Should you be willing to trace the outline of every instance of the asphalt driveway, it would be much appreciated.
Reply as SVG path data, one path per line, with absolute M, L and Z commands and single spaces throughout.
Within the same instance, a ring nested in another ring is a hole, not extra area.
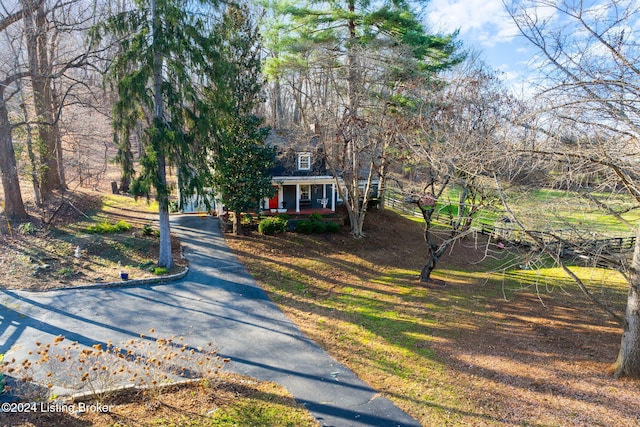
M 190 272 L 185 278 L 171 283 L 107 288 L 78 289 L 44 292 L 0 291 L 0 352 L 20 360 L 35 346 L 35 341 L 50 342 L 57 334 L 87 346 L 108 341 L 121 342 L 147 334 L 149 339 L 183 335 L 191 346 L 200 346 L 213 341 L 220 355 L 232 359 L 226 369 L 262 380 L 273 381 L 286 387 L 299 402 L 303 403 L 323 426 L 420 426 L 417 422 L 357 378 L 349 369 L 338 363 L 300 332 L 296 326 L 271 302 L 225 245 L 215 218 L 184 215 L 172 218 L 172 229 L 180 238 L 185 248 L 185 256 L 190 260 Z

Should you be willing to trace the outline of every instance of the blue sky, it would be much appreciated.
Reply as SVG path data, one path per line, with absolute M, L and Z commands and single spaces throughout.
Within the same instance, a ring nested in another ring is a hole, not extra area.
M 508 85 L 515 89 L 526 81 L 527 69 L 527 62 L 535 52 L 519 34 L 511 18 L 506 12 L 502 0 L 430 0 L 424 11 L 427 17 L 427 23 L 432 31 L 449 33 L 457 29 L 460 29 L 460 38 L 466 47 L 472 47 L 482 52 L 482 56 L 486 63 L 494 69 L 503 72 L 503 78 Z

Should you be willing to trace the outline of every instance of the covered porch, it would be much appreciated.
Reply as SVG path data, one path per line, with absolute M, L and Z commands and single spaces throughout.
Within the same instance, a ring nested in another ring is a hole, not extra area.
M 273 184 L 277 189 L 276 195 L 270 199 L 265 199 L 264 204 L 264 209 L 266 213 L 289 213 L 302 214 L 306 212 L 311 213 L 315 212 L 324 213 L 331 213 L 335 212 L 338 201 L 338 197 L 334 178 L 330 176 L 314 176 L 310 177 L 274 177 Z

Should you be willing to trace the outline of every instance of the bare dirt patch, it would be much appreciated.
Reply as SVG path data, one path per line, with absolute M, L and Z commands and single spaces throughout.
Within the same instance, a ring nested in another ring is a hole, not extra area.
M 543 426 L 634 426 L 640 424 L 640 381 L 613 379 L 607 369 L 615 360 L 620 342 L 620 327 L 592 307 L 578 290 L 564 287 L 562 291 L 537 293 L 531 286 L 505 290 L 503 284 L 495 281 L 475 280 L 457 272 L 480 272 L 485 266 L 486 245 L 471 238 L 454 247 L 439 263 L 435 278 L 446 283 L 444 287 L 425 286 L 416 279 L 424 261 L 421 252 L 424 243 L 419 225 L 389 212 L 375 212 L 367 216 L 367 238 L 354 240 L 346 232 L 336 235 L 309 236 L 290 234 L 267 237 L 254 233 L 243 236 L 227 236 L 227 242 L 278 305 L 315 341 L 426 426 L 439 425 L 507 426 L 520 425 Z M 619 311 L 624 305 L 624 292 L 618 292 L 614 304 Z

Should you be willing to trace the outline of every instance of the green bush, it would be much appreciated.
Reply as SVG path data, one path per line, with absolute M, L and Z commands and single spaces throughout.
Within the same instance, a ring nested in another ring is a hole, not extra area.
M 127 231 L 131 229 L 131 225 L 124 220 L 121 220 L 114 224 L 105 221 L 97 224 L 88 226 L 86 231 L 89 233 L 105 234 L 118 232 Z
M 35 234 L 36 230 L 36 228 L 33 223 L 29 222 L 21 224 L 18 227 L 19 232 L 24 235 L 30 235 Z
M 150 224 L 145 224 L 142 228 L 142 235 L 146 236 L 150 236 L 159 237 L 160 233 L 160 231 L 156 229 L 153 229 L 152 225 Z
M 162 275 L 167 273 L 168 271 L 169 270 L 165 267 L 156 267 L 153 269 L 153 273 L 157 275 Z
M 311 220 L 310 223 L 311 221 L 312 232 L 316 234 L 321 234 L 325 232 L 326 230 L 326 225 L 323 221 Z
M 107 222 L 104 222 L 88 226 L 87 228 L 87 232 L 92 233 L 102 234 L 115 232 L 116 230 L 115 226 Z
M 268 235 L 272 235 L 276 233 L 280 233 L 285 231 L 288 221 L 278 217 L 272 218 L 266 218 L 260 221 L 258 227 L 258 231 L 262 234 Z
M 307 220 L 302 220 L 297 223 L 296 228 L 296 232 L 304 234 L 312 234 L 313 230 L 313 224 L 311 221 Z
M 320 213 L 316 212 L 315 212 L 309 216 L 309 220 L 312 222 L 322 222 L 323 217 L 322 216 Z
M 329 223 L 325 223 L 326 227 L 326 231 L 332 233 L 336 233 L 340 231 L 342 229 L 341 228 L 340 224 L 333 222 L 327 222 Z
M 138 264 L 138 267 L 141 269 L 145 269 L 151 271 L 155 268 L 155 262 L 151 260 L 150 260 L 143 263 Z
M 58 271 L 58 275 L 62 277 L 68 277 L 72 276 L 75 272 L 74 272 L 73 268 L 69 267 L 64 267 L 59 270 Z
M 295 229 L 295 231 L 304 234 L 319 234 L 327 232 L 335 233 L 340 231 L 341 225 L 337 223 L 333 222 L 324 222 L 321 215 L 319 213 L 315 213 L 310 215 L 308 220 L 302 220 L 297 222 Z
M 117 229 L 117 231 L 128 231 L 131 229 L 131 225 L 124 220 L 119 220 L 115 225 Z

